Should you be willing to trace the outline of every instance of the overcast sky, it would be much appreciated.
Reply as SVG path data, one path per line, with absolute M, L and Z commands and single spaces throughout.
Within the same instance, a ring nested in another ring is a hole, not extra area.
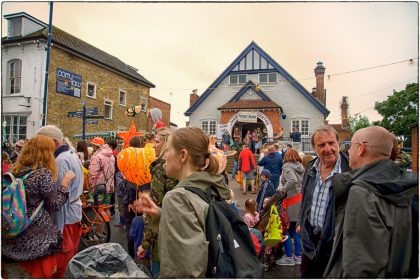
M 373 109 L 375 101 L 383 101 L 396 90 L 404 89 L 406 84 L 418 81 L 418 2 L 347 2 L 245 3 L 146 3 L 54 2 L 53 25 L 117 57 L 126 63 L 138 69 L 140 74 L 156 85 L 151 91 L 152 96 L 172 104 L 171 121 L 183 127 L 188 119 L 183 113 L 189 108 L 189 95 L 194 88 L 200 96 L 245 48 L 253 40 L 309 91 L 315 86 L 314 67 L 321 60 L 326 68 L 327 107 L 331 112 L 327 119 L 332 123 L 340 123 L 340 101 L 342 96 L 349 96 L 350 115 L 358 113 L 365 115 L 371 120 L 379 120 L 381 116 Z M 47 2 L 2 2 L 2 15 L 18 12 L 25 12 L 48 24 L 49 6 Z M 2 17 L 2 36 L 6 36 L 6 24 Z M 414 58 L 415 66 L 408 62 L 396 63 Z M 374 67 L 374 69 L 343 74 L 352 71 Z

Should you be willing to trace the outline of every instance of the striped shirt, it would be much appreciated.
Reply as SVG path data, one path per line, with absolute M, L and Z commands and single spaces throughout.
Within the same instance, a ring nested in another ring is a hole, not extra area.
M 332 177 L 336 174 L 341 172 L 341 156 L 339 156 L 337 161 L 333 169 L 324 181 L 322 183 L 320 168 L 321 164 L 319 158 L 315 161 L 313 168 L 317 169 L 316 170 L 316 185 L 314 189 L 309 217 L 309 223 L 314 227 L 316 231 L 322 229 L 324 224 L 325 218 L 327 212 L 327 208 L 329 203 L 329 192 L 332 191 Z

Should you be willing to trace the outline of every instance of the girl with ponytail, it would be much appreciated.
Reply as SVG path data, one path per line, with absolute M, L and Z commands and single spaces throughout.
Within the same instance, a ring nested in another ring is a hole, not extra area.
M 209 138 L 201 129 L 194 127 L 187 127 L 176 130 L 169 136 L 164 157 L 166 161 L 166 172 L 168 176 L 177 178 L 179 182 L 174 189 L 165 194 L 161 209 L 147 196 L 141 196 L 143 212 L 151 218 L 151 227 L 159 230 L 160 278 L 205 278 L 206 274 L 208 257 L 208 244 L 205 233 L 205 226 L 208 204 L 195 194 L 184 187 L 193 187 L 204 190 L 213 185 L 221 198 L 227 201 L 230 197 L 230 190 L 225 183 L 223 176 L 218 174 L 219 164 L 215 157 L 208 151 L 209 143 Z

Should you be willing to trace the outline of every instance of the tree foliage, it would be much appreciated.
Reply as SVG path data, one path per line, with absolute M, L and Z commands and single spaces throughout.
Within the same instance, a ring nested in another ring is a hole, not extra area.
M 370 123 L 368 118 L 365 116 L 358 114 L 357 113 L 354 117 L 350 116 L 349 119 L 350 126 L 352 131 L 352 135 L 359 129 L 371 126 L 371 123 Z
M 384 127 L 396 135 L 399 139 L 405 140 L 411 133 L 410 125 L 418 123 L 418 104 L 419 100 L 418 91 L 418 83 L 410 83 L 412 84 L 407 84 L 405 90 L 398 91 L 394 91 L 392 96 L 388 96 L 387 100 L 380 102 L 376 102 L 374 107 L 383 117 L 382 121 L 374 122 L 375 125 L 379 125 Z

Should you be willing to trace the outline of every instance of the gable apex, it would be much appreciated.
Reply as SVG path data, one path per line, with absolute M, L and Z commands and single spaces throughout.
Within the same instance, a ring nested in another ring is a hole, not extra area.
M 271 72 L 278 72 L 297 89 L 297 91 L 303 95 L 307 99 L 326 117 L 329 113 L 328 109 L 314 97 L 295 79 L 283 68 L 253 41 L 239 54 L 239 55 L 222 73 L 204 92 L 199 98 L 184 114 L 186 116 L 190 116 L 213 91 L 228 75 L 238 73 L 248 73 Z

